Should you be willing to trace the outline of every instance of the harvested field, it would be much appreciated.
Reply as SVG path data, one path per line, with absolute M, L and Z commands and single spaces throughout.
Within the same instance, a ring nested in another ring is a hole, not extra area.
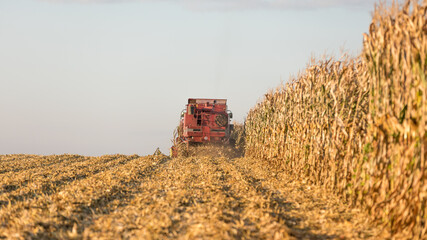
M 322 188 L 290 178 L 283 172 L 277 172 L 257 160 L 235 157 L 221 150 L 215 151 L 211 149 L 210 154 L 171 159 L 165 155 L 135 156 L 114 155 L 98 157 L 87 157 L 75 155 L 36 156 L 32 155 L 0 155 L 0 238 L 15 239 L 41 238 L 60 239 L 164 239 L 168 238 L 191 239 L 239 239 L 243 238 L 276 239 L 365 239 L 382 237 L 380 229 L 373 227 L 365 220 L 369 218 L 361 211 L 346 206 L 333 194 L 327 192 Z

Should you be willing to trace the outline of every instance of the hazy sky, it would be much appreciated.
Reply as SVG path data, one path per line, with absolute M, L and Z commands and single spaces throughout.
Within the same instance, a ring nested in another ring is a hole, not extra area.
M 362 46 L 362 33 L 368 31 L 374 0 L 181 0 L 134 1 L 102 0 L 0 0 L 0 154 L 22 153 L 43 154 L 55 154 L 70 153 L 86 155 L 99 155 L 116 153 L 129 154 L 152 154 L 158 146 L 167 154 L 173 130 L 178 123 L 180 112 L 190 97 L 227 98 L 236 120 L 242 122 L 248 111 L 264 94 L 304 68 L 312 55 L 333 54 L 339 55 L 342 47 L 357 55 Z

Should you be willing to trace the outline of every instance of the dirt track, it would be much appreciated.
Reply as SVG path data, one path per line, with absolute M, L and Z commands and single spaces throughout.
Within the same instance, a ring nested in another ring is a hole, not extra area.
M 0 238 L 55 238 L 59 239 L 68 238 L 79 239 L 83 238 L 126 239 L 161 239 L 170 238 L 193 239 L 229 239 L 253 238 L 260 239 L 335 239 L 378 238 L 379 230 L 366 223 L 366 215 L 345 206 L 334 195 L 326 193 L 321 189 L 286 177 L 283 173 L 267 170 L 259 161 L 225 156 L 202 156 L 171 159 L 163 155 L 146 157 L 117 155 L 92 158 L 73 155 L 47 156 L 10 155 L 0 157 Z

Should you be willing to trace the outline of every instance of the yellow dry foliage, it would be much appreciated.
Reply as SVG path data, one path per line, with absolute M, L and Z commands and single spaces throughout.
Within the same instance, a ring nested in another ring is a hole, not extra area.
M 246 141 L 246 156 L 267 160 L 273 166 L 283 168 L 295 175 L 332 189 L 351 202 L 364 206 L 372 217 L 388 228 L 396 236 L 423 239 L 427 238 L 427 170 L 426 166 L 427 148 L 427 79 L 427 1 L 407 1 L 403 4 L 386 7 L 381 5 L 375 10 L 369 32 L 364 37 L 364 49 L 361 57 L 354 59 L 344 57 L 339 62 L 331 58 L 318 61 L 312 60 L 305 72 L 286 85 L 266 94 L 264 99 L 250 111 L 245 123 Z

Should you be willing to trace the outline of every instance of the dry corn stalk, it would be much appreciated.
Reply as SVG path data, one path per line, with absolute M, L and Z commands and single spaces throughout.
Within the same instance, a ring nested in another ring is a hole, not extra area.
M 366 138 L 367 161 L 362 163 L 362 170 L 358 178 L 358 188 L 359 198 L 375 216 L 391 227 L 394 232 L 405 232 L 412 233 L 414 237 L 425 238 L 427 229 L 426 221 L 427 185 L 426 181 L 427 173 L 426 164 L 427 146 L 427 104 L 426 100 L 427 88 L 426 74 L 427 70 L 427 23 L 426 19 L 427 1 L 421 4 L 416 1 L 407 1 L 401 8 L 396 4 L 389 8 L 379 7 L 375 11 L 369 33 L 364 36 L 364 46 L 363 57 L 367 68 L 370 87 L 369 126 Z
M 394 233 L 419 238 L 425 238 L 427 234 L 426 200 L 427 196 L 426 172 L 427 138 L 426 118 L 427 112 L 426 98 L 427 90 L 426 74 L 427 46 L 426 40 L 427 28 L 426 18 L 427 2 L 407 1 L 400 7 L 395 4 L 389 8 L 381 7 L 376 8 L 371 26 L 369 35 L 365 35 L 363 55 L 359 58 L 354 59 L 311 61 L 305 72 L 286 85 L 266 94 L 262 102 L 258 103 L 249 113 L 245 123 L 246 143 L 246 155 L 269 161 L 272 166 L 283 167 L 294 174 L 331 188 L 353 202 L 361 204 L 369 210 L 374 218 L 383 222 Z

